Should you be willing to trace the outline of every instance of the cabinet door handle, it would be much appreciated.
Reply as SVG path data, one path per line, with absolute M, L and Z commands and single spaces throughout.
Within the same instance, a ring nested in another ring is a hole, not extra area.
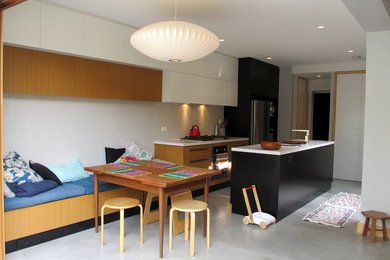
M 208 148 L 194 148 L 196 149 L 191 149 L 189 150 L 190 152 L 195 151 L 199 151 L 208 150 Z
M 203 161 L 207 161 L 210 159 L 206 158 L 202 158 L 204 159 L 190 160 L 189 163 L 199 162 Z

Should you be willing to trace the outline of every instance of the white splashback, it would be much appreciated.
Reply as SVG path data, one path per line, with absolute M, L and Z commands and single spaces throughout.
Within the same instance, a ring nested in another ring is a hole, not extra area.
M 211 135 L 219 118 L 223 118 L 223 107 L 217 106 L 186 105 L 175 103 L 168 103 L 129 101 L 41 96 L 12 94 L 5 93 L 4 100 L 4 156 L 11 150 L 17 151 L 26 160 L 32 160 L 49 165 L 64 163 L 78 157 L 84 165 L 92 165 L 105 163 L 104 147 L 127 147 L 130 141 L 134 141 L 146 149 L 153 151 L 153 141 L 158 139 L 177 138 L 187 135 L 192 124 L 198 124 L 202 135 L 206 134 Z M 162 133 L 161 126 L 167 126 L 168 131 Z

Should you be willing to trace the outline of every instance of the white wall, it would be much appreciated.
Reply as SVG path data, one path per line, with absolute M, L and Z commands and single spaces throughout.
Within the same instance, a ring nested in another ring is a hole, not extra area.
M 147 102 L 57 97 L 9 94 L 5 93 L 4 98 L 4 146 L 4 152 L 5 156 L 10 150 L 18 151 L 25 160 L 32 160 L 46 164 L 53 165 L 67 162 L 78 157 L 84 165 L 105 164 L 104 147 L 127 147 L 132 140 L 148 150 L 153 151 L 153 141 L 158 139 L 183 137 L 187 135 L 192 124 L 198 124 L 202 135 L 207 134 L 213 134 L 214 127 L 219 118 L 223 118 L 223 107 L 158 103 L 159 102 Z M 168 132 L 161 132 L 161 126 L 167 126 Z
M 366 82 L 365 109 L 363 160 L 362 193 L 362 205 L 361 210 L 376 210 L 385 212 L 390 215 L 390 166 L 389 162 L 390 130 L 390 118 L 389 114 L 390 108 L 390 79 L 389 75 L 390 61 L 390 53 L 389 49 L 390 43 L 390 31 L 367 33 L 367 59 Z
M 293 77 L 291 71 L 292 71 L 291 67 L 280 67 L 279 82 L 279 92 L 278 107 L 279 105 L 278 112 L 278 140 L 287 140 L 291 138 L 292 120 L 292 108 L 293 86 Z

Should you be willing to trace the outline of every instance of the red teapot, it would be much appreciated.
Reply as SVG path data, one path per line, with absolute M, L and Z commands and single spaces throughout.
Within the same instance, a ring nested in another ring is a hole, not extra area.
M 191 129 L 190 130 L 190 135 L 191 137 L 195 137 L 200 136 L 200 133 L 198 125 L 193 125 Z

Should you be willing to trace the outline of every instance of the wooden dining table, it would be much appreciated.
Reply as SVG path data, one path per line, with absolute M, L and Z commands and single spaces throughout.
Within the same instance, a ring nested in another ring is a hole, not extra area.
M 84 169 L 94 174 L 94 204 L 95 232 L 98 232 L 99 200 L 99 180 L 139 190 L 158 194 L 159 204 L 159 257 L 163 258 L 164 219 L 166 208 L 164 201 L 165 194 L 170 194 L 176 191 L 202 183 L 204 191 L 204 201 L 208 204 L 208 198 L 210 179 L 213 176 L 220 174 L 220 170 L 211 170 L 200 168 L 183 166 L 143 160 L 125 163 L 100 165 L 96 166 L 86 167 Z M 204 221 L 206 221 L 207 213 L 204 211 Z M 206 228 L 204 224 L 204 237 L 206 232 Z

